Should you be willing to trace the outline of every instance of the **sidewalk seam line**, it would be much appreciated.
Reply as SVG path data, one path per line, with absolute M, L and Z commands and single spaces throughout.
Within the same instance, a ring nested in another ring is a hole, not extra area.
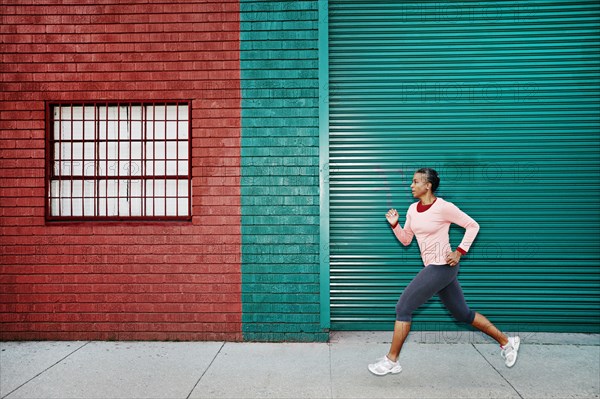
M 65 356 L 56 362 L 22 384 L 10 392 L 0 398 L 1 399 L 7 398 L 9 396 L 30 382 L 46 372 L 81 349 L 89 344 L 92 341 L 88 341 L 81 346 Z
M 523 399 L 523 397 L 519 391 L 498 371 L 489 361 L 477 348 L 472 342 L 473 349 L 474 348 L 480 355 L 490 366 L 497 374 L 501 376 L 504 381 L 514 390 L 521 399 Z
M 193 392 L 196 388 L 204 376 L 210 368 L 220 353 L 224 346 L 225 346 L 226 342 L 222 342 L 221 346 L 211 361 L 202 374 L 192 388 L 192 389 L 188 395 L 187 395 L 186 399 L 189 399 Z

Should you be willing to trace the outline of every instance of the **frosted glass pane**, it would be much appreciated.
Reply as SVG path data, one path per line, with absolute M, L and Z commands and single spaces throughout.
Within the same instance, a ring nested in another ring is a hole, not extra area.
M 188 213 L 188 199 L 186 198 L 179 198 L 178 200 L 177 198 L 178 204 L 178 216 L 189 216 Z
M 117 216 L 118 214 L 118 202 L 117 198 L 108 198 L 107 200 L 108 212 L 106 216 Z
M 175 121 L 168 121 L 166 124 L 166 135 L 167 139 L 176 139 L 178 135 L 178 123 Z
M 51 215 L 54 216 L 60 216 L 60 200 L 57 198 L 53 198 L 51 201 L 50 208 L 51 206 Z
M 189 149 L 188 143 L 183 141 L 179 141 L 178 143 L 177 141 L 178 153 L 178 159 L 180 160 L 184 160 L 188 159 L 188 147 Z
M 119 155 L 120 153 L 119 159 L 129 159 L 130 155 L 130 143 L 127 141 L 123 141 L 119 143 Z
M 87 121 L 91 121 L 95 120 L 95 115 L 96 107 L 91 105 L 87 105 L 89 106 L 84 106 L 84 119 Z
M 145 210 L 147 216 L 154 216 L 154 203 L 152 198 L 147 198 L 145 202 L 146 209 Z
M 189 168 L 188 161 L 179 161 L 178 166 L 178 174 L 181 175 L 188 175 L 189 171 Z
M 154 159 L 154 147 L 153 142 L 147 142 L 145 145 L 145 158 L 148 159 Z
M 165 208 L 165 200 L 162 198 L 156 198 L 154 201 L 154 215 L 157 216 L 165 216 L 166 213 Z
M 107 161 L 106 166 L 105 176 L 117 176 L 118 172 L 119 164 L 117 161 Z
M 154 175 L 154 162 L 152 161 L 148 161 L 146 162 L 145 171 L 146 175 Z
M 71 143 L 70 145 L 70 149 L 72 153 L 71 159 L 75 160 L 79 160 L 83 159 L 83 143 Z
M 82 198 L 83 196 L 83 181 L 79 180 L 73 180 L 71 185 L 71 189 L 72 193 L 71 192 L 71 197 L 76 198 L 74 197 Z
M 164 121 L 157 121 L 153 122 L 149 120 L 146 124 L 146 135 L 148 139 L 165 139 L 165 130 L 166 126 Z
M 102 159 L 114 160 L 118 159 L 118 143 L 116 142 L 109 142 L 107 143 L 100 143 L 99 148 L 99 158 Z
M 94 206 L 95 202 L 94 199 L 87 198 L 83 200 L 83 206 L 84 204 L 83 211 L 83 216 L 93 216 L 95 215 L 95 211 Z
M 57 168 L 59 173 L 57 173 L 57 175 L 62 176 L 68 176 L 72 175 L 73 170 L 73 166 L 71 161 L 62 161 L 59 163 L 55 164 L 55 168 Z
M 178 168 L 177 161 L 167 161 L 166 164 L 166 175 L 173 176 L 173 175 L 177 175 Z
M 118 188 L 119 197 L 123 198 L 127 198 L 129 194 L 130 186 L 129 181 L 125 180 L 122 180 L 117 182 L 117 190 Z
M 115 180 L 105 180 L 104 182 L 100 182 L 99 185 L 99 196 L 102 197 L 116 197 L 117 191 L 117 181 Z
M 131 132 L 130 135 L 132 139 L 142 139 L 143 136 L 142 123 L 141 121 L 134 121 L 130 123 L 130 128 Z
M 166 195 L 169 197 L 176 197 L 177 195 L 177 181 L 175 180 L 167 180 L 166 183 Z
M 101 198 L 105 198 L 107 195 L 108 185 L 108 181 L 106 180 L 100 180 L 97 185 L 98 195 Z
M 83 184 L 83 196 L 87 198 L 94 198 L 95 194 L 95 185 L 93 180 L 85 180 Z
M 130 131 L 130 122 L 128 121 L 123 121 L 121 122 L 120 123 L 120 128 L 119 132 L 120 136 L 119 136 L 121 140 L 127 140 L 131 139 L 129 129 Z
M 174 198 L 167 198 L 166 201 L 166 215 L 169 216 L 177 216 L 177 200 Z
M 70 143 L 55 143 L 55 159 L 71 159 L 71 147 Z
M 63 197 L 70 197 L 71 195 L 71 181 L 66 180 L 68 181 L 58 181 L 58 196 Z
M 95 127 L 96 125 L 94 121 L 90 121 L 86 120 L 84 123 L 84 139 L 89 140 L 93 140 L 95 137 Z
M 187 197 L 188 193 L 188 181 L 186 180 L 179 180 L 178 183 L 178 193 L 177 193 L 179 197 Z
M 107 206 L 107 200 L 104 198 L 99 198 L 97 204 L 98 202 L 98 209 L 97 207 L 98 215 L 99 216 L 106 216 L 107 212 L 106 208 Z
M 57 181 L 52 181 L 50 185 L 50 196 L 51 198 L 55 198 L 59 196 L 60 193 L 59 188 L 60 188 L 59 183 L 61 182 Z
M 165 155 L 166 147 L 164 142 L 156 142 L 154 146 L 154 158 L 157 159 L 165 159 Z
M 83 138 L 83 131 L 84 125 L 83 121 L 71 121 L 70 124 L 72 126 L 70 126 L 72 134 L 72 139 L 75 140 L 82 140 Z
M 130 191 L 130 195 L 133 197 L 141 197 L 142 193 L 142 184 L 141 180 L 136 180 L 138 181 L 133 181 L 131 182 Z
M 131 106 L 130 109 L 130 116 L 131 120 L 136 121 L 141 121 L 142 119 L 142 107 L 141 105 L 137 105 L 135 106 Z
M 119 210 L 118 212 L 119 216 L 130 216 L 130 212 L 129 207 L 130 207 L 130 203 L 127 198 L 120 198 L 118 202 L 119 202 Z
M 84 159 L 87 160 L 91 160 L 95 159 L 95 144 L 93 143 L 84 143 Z
M 67 198 L 61 198 L 60 201 L 60 206 L 59 211 L 61 216 L 72 216 L 71 211 L 71 199 Z
M 69 119 L 78 120 L 83 120 L 83 106 L 69 106 L 64 108 L 66 112 L 63 113 L 63 117 L 67 116 Z
M 96 162 L 96 175 L 99 176 L 106 176 L 107 168 L 107 163 L 104 161 L 99 161 L 101 162 Z
M 54 139 L 57 140 L 70 140 L 71 138 L 71 128 L 70 123 L 65 122 L 55 121 L 54 124 Z
M 178 119 L 181 120 L 188 120 L 189 112 L 189 110 L 188 105 L 180 105 L 176 108 L 178 108 Z
M 138 160 L 142 158 L 142 142 L 140 141 L 132 141 L 130 147 L 131 155 L 131 159 L 134 160 Z
M 95 176 L 97 171 L 98 171 L 98 166 L 95 161 L 85 161 L 84 164 L 84 170 L 83 172 L 85 176 Z
M 189 123 L 187 122 L 180 121 L 178 127 L 178 138 L 181 139 L 187 139 L 189 135 Z
M 165 108 L 167 108 L 167 120 L 169 120 L 174 121 L 178 119 L 178 106 L 176 105 L 169 105 Z
M 165 181 L 163 180 L 155 180 L 154 183 L 154 196 L 157 197 L 163 197 L 166 195 L 165 190 Z
M 141 176 L 142 174 L 142 161 L 140 160 L 135 160 L 130 163 L 130 172 L 131 176 Z
M 142 198 L 135 198 L 135 197 L 130 199 L 130 207 L 131 211 L 130 216 L 142 216 Z
M 165 174 L 166 170 L 164 169 L 166 168 L 165 161 L 155 161 L 154 164 L 154 174 L 160 176 L 166 175 Z
M 60 123 L 60 138 L 63 140 L 71 140 L 72 138 L 71 131 L 72 131 L 70 122 L 66 121 L 68 122 L 64 122 Z
M 166 145 L 166 159 L 176 159 L 178 154 L 177 147 L 177 142 L 167 142 Z
M 83 161 L 73 161 L 71 165 L 71 171 L 70 173 L 74 176 L 83 176 L 83 165 L 84 165 Z
M 81 198 L 73 198 L 71 201 L 71 215 L 69 216 L 83 216 L 83 199 Z

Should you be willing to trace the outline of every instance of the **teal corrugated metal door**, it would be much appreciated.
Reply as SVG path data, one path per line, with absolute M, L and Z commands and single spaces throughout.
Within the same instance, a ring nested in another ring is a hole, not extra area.
M 460 279 L 469 304 L 502 328 L 525 331 L 600 332 L 600 202 L 600 118 L 599 3 L 595 1 L 461 2 L 385 2 L 329 0 L 330 89 L 330 199 L 331 329 L 391 329 L 397 297 L 422 266 L 415 241 L 407 249 L 397 242 L 385 220 L 384 213 L 393 206 L 403 215 L 412 200 L 409 187 L 413 171 L 422 166 L 436 167 L 443 179 L 438 195 L 453 202 L 479 222 L 482 231 L 462 265 Z M 415 314 L 415 328 L 428 329 L 459 328 L 436 298 Z M 451 243 L 458 246 L 464 230 L 451 228 Z

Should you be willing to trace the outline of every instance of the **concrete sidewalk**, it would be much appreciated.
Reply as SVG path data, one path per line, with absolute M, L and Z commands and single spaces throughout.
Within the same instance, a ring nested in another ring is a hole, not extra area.
M 511 369 L 505 368 L 498 345 L 476 332 L 412 332 L 404 347 L 401 358 L 403 372 L 395 376 L 375 377 L 368 372 L 366 364 L 387 353 L 391 334 L 379 332 L 333 333 L 329 343 L 129 342 L 0 342 L 0 398 L 311 398 L 600 398 L 600 335 L 520 333 L 522 344 L 517 364 Z

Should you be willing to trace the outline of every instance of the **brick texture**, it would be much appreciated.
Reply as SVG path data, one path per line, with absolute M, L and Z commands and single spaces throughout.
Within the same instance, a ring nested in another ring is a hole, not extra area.
M 0 139 L 0 340 L 241 340 L 240 131 L 239 2 L 219 0 L 179 1 L 156 3 L 143 0 L 82 0 L 69 4 L 48 0 L 0 1 L 1 24 Z M 192 100 L 192 222 L 106 223 L 49 223 L 45 221 L 45 101 L 61 100 L 84 101 L 121 100 Z
M 272 341 L 325 341 L 329 335 L 320 328 L 319 291 L 319 188 L 318 69 L 318 1 L 245 1 L 241 3 L 242 132 L 242 182 L 243 332 L 245 340 Z

